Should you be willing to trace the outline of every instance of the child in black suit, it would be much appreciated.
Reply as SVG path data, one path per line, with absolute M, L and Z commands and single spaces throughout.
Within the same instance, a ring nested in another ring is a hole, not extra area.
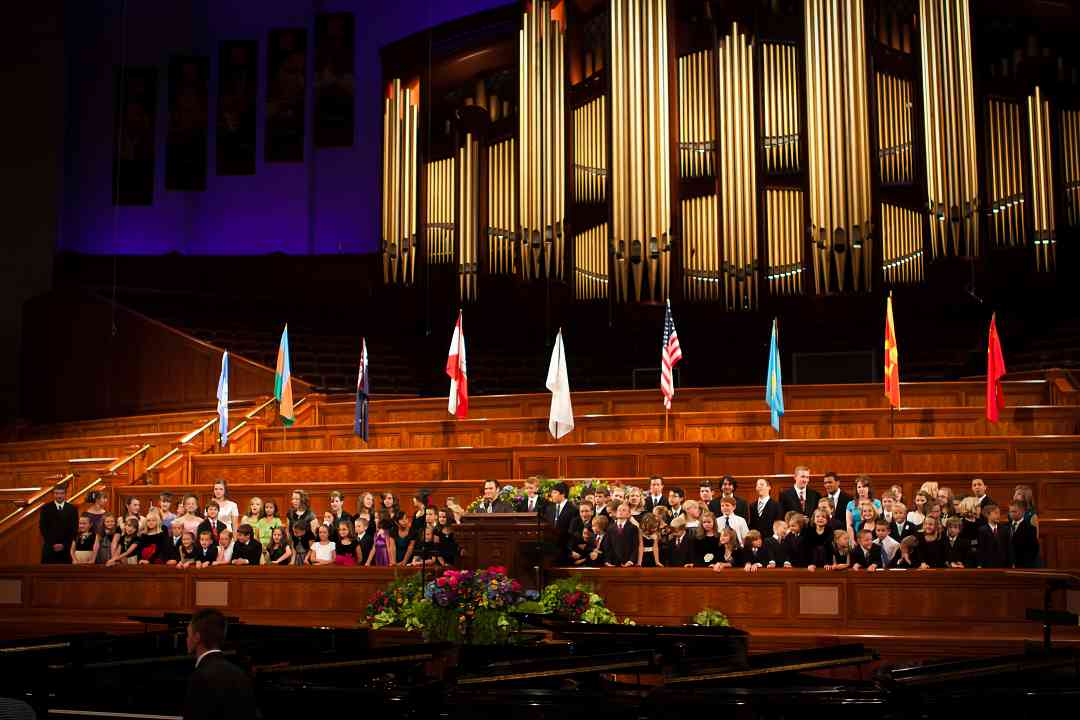
M 590 566 L 595 567 L 603 567 L 607 558 L 610 554 L 610 539 L 607 534 L 608 524 L 609 526 L 608 518 L 604 515 L 597 515 L 592 520 L 593 538 L 590 544 L 588 557 Z
M 775 561 L 771 558 L 769 550 L 765 545 L 761 533 L 756 530 L 750 530 L 744 539 L 744 567 L 747 572 L 753 572 L 765 567 L 771 568 L 776 566 Z
M 686 530 L 686 521 L 685 516 L 679 515 L 672 520 L 670 524 L 671 535 L 668 541 L 665 545 L 666 557 L 663 564 L 667 567 L 693 567 L 694 556 L 693 539 Z
M 977 551 L 977 559 L 979 568 L 1008 568 L 1013 566 L 1013 551 L 1011 533 L 1011 526 L 1001 523 L 1000 509 L 995 503 L 988 503 L 983 510 L 983 516 L 986 523 L 979 530 L 979 537 Z
M 787 533 L 787 523 L 781 519 L 776 519 L 772 525 L 773 535 L 764 540 L 764 544 L 769 553 L 771 561 L 775 563 L 775 567 L 781 567 L 788 568 L 792 567 L 788 557 L 786 548 L 784 543 Z
M 949 518 L 946 523 L 947 533 L 944 541 L 946 568 L 971 568 L 976 566 L 974 554 L 970 541 L 962 536 L 963 519 L 955 515 Z
M 1027 502 L 1021 499 L 1016 499 L 1010 504 L 1009 513 L 1014 563 L 1015 568 L 1037 568 L 1041 566 L 1040 559 L 1040 549 L 1037 529 L 1032 523 L 1030 519 L 1026 518 Z
M 867 528 L 862 528 L 857 535 L 858 545 L 851 550 L 850 561 L 852 570 L 865 570 L 874 571 L 881 567 L 881 548 L 873 544 L 871 531 Z

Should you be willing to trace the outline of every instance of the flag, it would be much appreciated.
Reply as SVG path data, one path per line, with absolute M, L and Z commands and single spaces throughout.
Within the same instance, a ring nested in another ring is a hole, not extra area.
M 1005 399 L 1001 379 L 1007 372 L 1005 365 L 1001 346 L 995 323 L 996 314 L 993 314 L 990 322 L 987 361 L 986 416 L 989 421 L 996 423 L 999 419 L 1000 410 L 1005 407 Z
M 780 432 L 780 418 L 784 413 L 783 395 L 780 359 L 778 349 L 778 337 L 777 322 L 774 317 L 772 329 L 769 354 L 768 371 L 765 393 L 765 399 L 771 411 L 771 424 L 774 430 Z
M 274 396 L 279 404 L 279 414 L 285 427 L 293 424 L 295 417 L 293 407 L 293 398 L 291 384 L 291 374 L 289 354 L 288 329 L 286 324 L 281 336 L 277 358 L 275 374 Z
M 574 430 L 574 423 L 564 346 L 560 328 L 550 360 L 546 383 L 546 387 L 552 394 L 549 418 L 549 431 L 554 438 L 559 439 Z
M 354 433 L 361 436 L 364 442 L 368 442 L 368 415 L 369 393 L 368 358 L 366 346 L 366 339 L 362 339 L 362 346 L 357 383 L 354 422 Z
M 459 315 L 454 329 L 446 366 L 446 374 L 451 378 L 448 408 L 449 413 L 459 418 L 467 418 L 468 406 L 467 373 L 465 343 L 462 325 L 462 313 L 459 309 Z
M 885 344 L 884 348 L 885 356 L 884 386 L 885 390 L 884 394 L 889 400 L 891 407 L 900 408 L 900 391 L 898 361 L 898 353 L 893 315 L 892 298 L 891 292 L 887 300 L 885 334 Z
M 229 393 L 228 389 L 229 373 L 228 352 L 224 351 L 222 357 L 222 361 L 221 368 L 217 390 L 217 409 L 219 420 L 219 441 L 221 447 L 225 447 L 228 439 L 228 411 Z
M 682 358 L 682 354 L 673 319 L 669 300 L 668 298 L 665 313 L 662 343 L 660 388 L 664 399 L 665 408 L 670 409 L 672 400 L 675 394 L 675 389 L 673 381 L 673 369 Z

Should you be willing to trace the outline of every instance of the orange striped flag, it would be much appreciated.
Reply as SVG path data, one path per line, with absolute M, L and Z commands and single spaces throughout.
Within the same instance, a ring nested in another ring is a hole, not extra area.
M 900 389 L 898 355 L 892 305 L 892 297 L 890 292 L 887 302 L 885 332 L 885 343 L 884 347 L 885 361 L 884 379 L 885 395 L 889 400 L 891 406 L 900 408 Z

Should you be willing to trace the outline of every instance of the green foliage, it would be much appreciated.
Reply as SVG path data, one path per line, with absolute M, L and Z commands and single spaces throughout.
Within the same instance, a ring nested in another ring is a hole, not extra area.
M 729 620 L 725 614 L 717 610 L 706 608 L 698 612 L 693 618 L 693 623 L 697 625 L 713 627 L 726 626 L 730 626 Z

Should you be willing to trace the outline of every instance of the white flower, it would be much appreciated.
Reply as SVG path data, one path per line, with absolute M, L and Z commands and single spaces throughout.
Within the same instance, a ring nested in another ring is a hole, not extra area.
M 709 563 L 713 562 L 714 556 L 712 553 L 709 553 L 704 556 L 704 562 Z

